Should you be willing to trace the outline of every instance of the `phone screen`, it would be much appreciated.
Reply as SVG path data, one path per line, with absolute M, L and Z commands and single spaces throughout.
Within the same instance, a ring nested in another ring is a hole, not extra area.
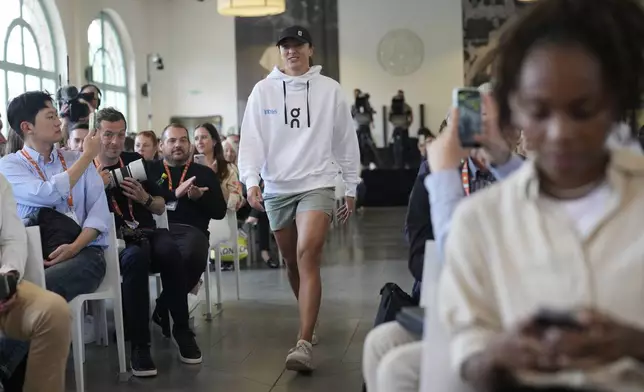
M 459 136 L 462 146 L 467 147 L 480 147 L 479 143 L 474 140 L 474 135 L 481 133 L 482 129 L 482 113 L 481 95 L 479 91 L 474 89 L 458 89 L 455 94 L 456 101 L 455 103 L 458 109 L 459 115 L 459 122 L 458 126 Z

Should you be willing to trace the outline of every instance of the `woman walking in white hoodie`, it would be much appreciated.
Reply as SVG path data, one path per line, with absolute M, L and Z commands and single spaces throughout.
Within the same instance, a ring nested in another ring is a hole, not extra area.
M 256 209 L 266 211 L 279 247 L 286 262 L 290 284 L 298 301 L 300 317 L 300 330 L 297 343 L 286 358 L 286 369 L 306 372 L 312 370 L 312 346 L 315 342 L 314 331 L 321 300 L 320 266 L 323 247 L 333 212 L 335 178 L 340 169 L 346 188 L 346 203 L 338 213 L 338 219 L 344 223 L 354 211 L 354 198 L 358 182 L 359 150 L 349 106 L 338 82 L 320 74 L 321 67 L 309 65 L 313 50 L 311 35 L 307 30 L 297 25 L 283 30 L 277 42 L 285 66 L 282 71 L 276 67 L 268 77 L 256 84 L 248 100 L 241 131 L 239 158 L 241 178 L 248 190 L 248 202 Z M 263 196 L 259 187 L 260 175 L 265 185 Z

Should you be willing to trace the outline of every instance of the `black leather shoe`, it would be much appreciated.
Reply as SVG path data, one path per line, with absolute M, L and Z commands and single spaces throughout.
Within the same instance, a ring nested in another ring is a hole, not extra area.
M 169 338 L 171 337 L 170 317 L 168 309 L 161 305 L 160 305 L 158 300 L 157 300 L 155 309 L 152 315 L 152 321 L 161 328 L 162 333 L 164 337 Z

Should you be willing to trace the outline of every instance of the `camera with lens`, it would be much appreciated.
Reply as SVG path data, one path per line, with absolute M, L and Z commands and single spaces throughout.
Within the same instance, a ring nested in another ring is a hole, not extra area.
M 361 93 L 356 97 L 354 107 L 355 108 L 354 117 L 358 125 L 369 125 L 373 120 L 373 115 L 375 112 L 371 106 L 369 100 L 371 96 L 367 93 Z
M 138 159 L 121 168 L 118 168 L 110 171 L 109 182 L 107 188 L 111 189 L 119 187 L 125 178 L 132 178 L 139 182 L 143 182 L 147 180 L 146 168 L 143 159 Z
M 59 115 L 64 118 L 68 118 L 72 122 L 78 122 L 82 119 L 86 119 L 90 113 L 90 108 L 88 103 L 93 100 L 93 93 L 81 93 L 77 87 L 71 85 L 59 88 L 56 94 L 56 99 L 58 106 Z
M 124 240 L 127 245 L 132 244 L 144 245 L 148 244 L 148 241 L 154 232 L 155 231 L 151 229 L 139 228 L 133 228 L 127 225 L 122 225 L 120 229 L 119 228 L 120 237 Z

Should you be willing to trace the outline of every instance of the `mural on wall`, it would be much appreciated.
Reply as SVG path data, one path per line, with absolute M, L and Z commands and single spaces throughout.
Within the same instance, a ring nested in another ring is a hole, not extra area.
M 493 53 L 492 49 L 496 46 L 496 43 L 506 21 L 518 12 L 522 6 L 514 0 L 462 0 L 463 7 L 464 67 L 464 79 L 466 85 L 477 86 L 490 80 Z
M 281 65 L 280 55 L 275 41 L 280 30 L 293 25 L 300 25 L 308 29 L 312 36 L 314 45 L 313 63 L 317 65 L 321 65 L 323 74 L 339 81 L 339 57 L 337 0 L 286 0 L 286 12 L 280 15 L 255 18 L 235 18 L 237 78 L 238 114 L 240 124 L 245 110 L 247 99 L 254 85 L 269 74 L 275 65 Z

